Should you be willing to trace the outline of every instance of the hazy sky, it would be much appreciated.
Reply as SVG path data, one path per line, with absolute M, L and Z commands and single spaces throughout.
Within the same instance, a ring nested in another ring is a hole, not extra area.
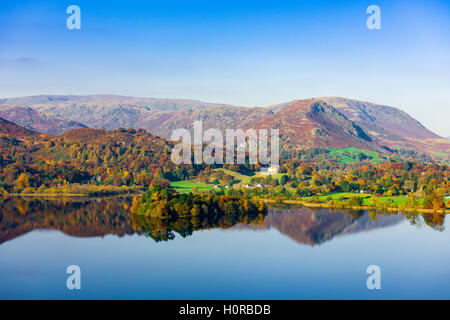
M 299 1 L 196 0 L 188 1 L 165 0 L 153 1 L 18 1 L 2 0 L 0 4 L 0 98 L 40 94 L 93 94 L 106 93 L 137 96 L 197 99 L 210 102 L 220 102 L 246 106 L 264 106 L 301 98 L 325 96 L 341 96 L 395 106 L 406 111 L 436 133 L 450 137 L 450 1 L 377 1 L 325 1 L 321 0 Z M 66 26 L 66 7 L 76 3 L 81 9 L 81 30 L 68 30 Z M 368 30 L 366 26 L 367 8 L 371 3 L 381 7 L 381 30 Z

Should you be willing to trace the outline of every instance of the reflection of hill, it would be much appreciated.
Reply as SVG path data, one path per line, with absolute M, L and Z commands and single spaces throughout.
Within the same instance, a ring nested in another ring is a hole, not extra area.
M 284 209 L 270 208 L 269 213 L 265 219 L 262 228 L 274 228 L 298 242 L 313 245 L 320 244 L 333 238 L 339 235 L 362 232 L 394 225 L 406 219 L 401 214 L 395 215 L 383 216 L 379 216 L 376 221 L 372 221 L 367 213 L 359 211 L 354 211 L 346 212 L 342 211 L 330 212 L 330 210 L 325 208 L 315 209 L 301 207 L 297 208 Z M 247 226 L 236 226 L 239 228 L 244 228 Z
M 214 216 L 160 220 L 142 216 L 138 217 L 130 217 L 129 210 L 131 203 L 131 199 L 118 197 L 95 199 L 78 199 L 74 198 L 51 200 L 15 198 L 17 197 L 0 199 L 0 244 L 36 229 L 47 229 L 60 230 L 66 234 L 78 237 L 96 237 L 110 234 L 120 236 L 129 235 L 134 233 L 147 235 L 157 241 L 174 239 L 176 233 L 183 237 L 188 236 L 198 230 L 208 230 L 214 228 L 226 229 L 231 228 L 258 230 L 274 228 L 297 242 L 311 245 L 320 244 L 330 240 L 337 236 L 368 231 L 398 224 L 408 218 L 411 224 L 423 222 L 436 230 L 443 230 L 445 216 L 428 214 L 423 216 L 412 214 L 405 216 L 401 214 L 393 215 L 371 215 L 376 219 L 372 220 L 367 212 L 337 210 L 333 212 L 328 209 L 314 209 L 302 207 L 274 208 L 269 209 L 268 215 L 242 216 Z
M 149 216 L 137 215 L 132 214 L 134 223 L 136 229 L 157 242 L 172 240 L 175 238 L 175 232 L 183 238 L 192 235 L 195 231 L 204 230 L 208 230 L 216 228 L 228 229 L 238 224 L 253 226 L 263 226 L 264 215 L 263 213 L 253 212 L 254 213 L 242 214 L 237 213 L 232 215 L 228 214 L 222 215 L 214 214 L 210 214 L 206 216 L 198 217 L 183 217 L 171 219 L 163 219 L 153 218 Z
M 96 199 L 65 199 L 51 200 L 14 198 L 4 198 L 0 203 L 0 243 L 13 239 L 35 229 L 50 229 L 59 230 L 69 235 L 80 237 L 85 237 L 102 236 L 110 234 L 121 236 L 134 233 L 131 220 L 128 213 L 128 209 L 131 204 L 131 200 L 122 198 Z
M 264 214 L 242 215 L 212 215 L 188 218 L 170 219 L 161 220 L 143 216 L 130 215 L 131 199 L 120 197 L 102 198 L 98 199 L 88 198 L 42 199 L 36 199 L 11 197 L 0 200 L 0 244 L 13 239 L 36 229 L 47 229 L 60 230 L 66 234 L 78 237 L 97 237 L 111 234 L 121 236 L 128 234 L 144 234 L 152 238 L 156 241 L 169 240 L 175 238 L 174 231 L 183 237 L 191 235 L 195 231 L 216 228 L 228 229 L 239 223 L 258 225 L 262 225 L 264 218 Z

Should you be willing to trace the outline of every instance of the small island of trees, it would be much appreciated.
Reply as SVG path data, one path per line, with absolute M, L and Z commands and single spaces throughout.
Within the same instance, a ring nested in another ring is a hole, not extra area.
M 157 185 L 152 187 L 140 197 L 134 197 L 131 209 L 133 213 L 158 218 L 185 217 L 207 216 L 212 215 L 239 216 L 260 214 L 268 212 L 265 202 L 260 198 L 237 197 L 228 195 L 208 194 L 192 194 L 194 193 L 181 194 L 177 193 L 174 189 L 166 186 Z

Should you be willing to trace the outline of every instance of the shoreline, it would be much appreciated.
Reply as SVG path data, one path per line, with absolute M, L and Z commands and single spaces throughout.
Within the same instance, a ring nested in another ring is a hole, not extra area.
M 342 209 L 365 210 L 369 211 L 370 210 L 381 210 L 391 212 L 398 212 L 402 211 L 407 212 L 428 213 L 437 214 L 450 214 L 450 209 L 439 209 L 441 210 L 418 208 L 406 208 L 404 209 L 392 207 L 386 208 L 381 208 L 366 206 L 351 206 L 346 207 L 346 206 L 339 207 L 324 203 L 311 203 L 299 200 L 284 200 L 280 203 L 291 204 L 299 204 L 305 207 L 314 208 L 327 208 Z M 262 199 L 268 203 L 277 203 L 275 200 L 267 199 Z
M 437 210 L 433 209 L 413 208 L 407 208 L 403 209 L 394 207 L 385 208 L 381 208 L 366 206 L 353 206 L 349 207 L 345 206 L 335 206 L 325 203 L 312 203 L 300 200 L 284 200 L 280 202 L 275 200 L 269 199 L 262 199 L 265 203 L 269 203 L 276 204 L 274 203 L 295 204 L 301 205 L 310 208 L 325 208 L 342 209 L 365 210 L 369 211 L 372 210 L 381 210 L 391 212 L 398 212 L 402 211 L 407 212 L 423 213 L 440 214 L 450 214 L 450 209 L 443 209 Z M 122 197 L 138 196 L 144 194 L 141 192 L 139 193 L 113 194 L 74 194 L 70 193 L 64 194 L 52 194 L 38 193 L 26 194 L 16 193 L 2 194 L 2 197 L 38 197 L 45 198 L 43 197 L 56 198 L 93 197 L 117 197 L 124 196 Z
M 62 198 L 67 197 L 99 197 L 120 196 L 131 196 L 142 195 L 142 193 L 122 193 L 100 194 L 86 194 L 64 193 L 29 193 L 25 194 L 19 193 L 9 193 L 7 194 L 3 194 L 0 196 L 5 197 L 58 197 Z

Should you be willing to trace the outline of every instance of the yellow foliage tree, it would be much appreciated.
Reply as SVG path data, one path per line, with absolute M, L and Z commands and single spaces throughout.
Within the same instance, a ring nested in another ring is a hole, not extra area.
M 17 188 L 20 192 L 21 191 L 27 187 L 29 187 L 30 186 L 28 176 L 26 173 L 21 173 L 18 178 L 17 181 Z

